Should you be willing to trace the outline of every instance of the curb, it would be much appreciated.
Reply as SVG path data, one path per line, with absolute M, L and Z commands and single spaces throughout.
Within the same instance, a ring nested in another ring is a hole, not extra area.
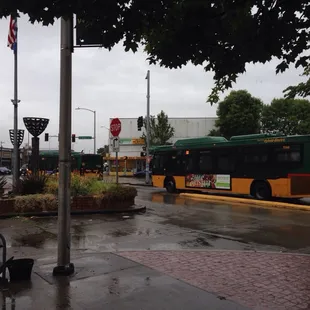
M 240 250 L 218 249 L 180 249 L 168 250 L 164 249 L 160 250 L 150 250 L 143 249 L 139 250 L 118 250 L 114 252 L 109 252 L 121 256 L 122 253 L 139 252 L 172 252 L 176 253 L 185 252 L 193 252 L 214 253 L 224 253 L 251 254 L 255 253 L 256 254 L 261 254 L 273 256 L 275 255 L 282 256 L 294 256 L 298 257 L 303 256 L 310 258 L 310 254 L 303 253 L 289 252 L 266 251 L 246 250 Z
M 227 202 L 237 204 L 247 204 L 256 205 L 262 207 L 282 208 L 286 209 L 290 209 L 306 211 L 310 211 L 310 204 L 309 206 L 290 203 L 271 201 L 264 201 L 246 198 L 241 198 L 222 196 L 207 195 L 199 194 L 182 193 L 179 195 L 186 198 L 190 198 L 200 200 L 207 200 L 213 202 Z
M 110 214 L 131 213 L 135 213 L 146 212 L 146 207 L 138 207 L 136 208 L 129 209 L 111 210 L 87 210 L 71 211 L 71 215 L 83 215 L 102 214 Z M 55 216 L 59 215 L 57 211 L 54 211 L 50 212 L 36 212 L 22 213 L 18 213 L 0 214 L 0 219 L 3 219 L 15 217 L 46 217 Z

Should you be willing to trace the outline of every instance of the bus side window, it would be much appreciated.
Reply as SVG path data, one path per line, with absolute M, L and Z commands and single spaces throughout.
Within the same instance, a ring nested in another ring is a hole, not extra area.
M 235 161 L 232 155 L 219 155 L 217 158 L 217 166 L 220 172 L 224 172 L 228 173 L 236 171 L 235 170 Z
M 300 163 L 301 161 L 301 153 L 300 146 L 298 145 L 293 145 L 288 148 L 290 149 L 282 148 L 277 148 L 275 149 L 276 155 L 276 161 L 279 163 Z
M 183 174 L 185 170 L 186 164 L 186 160 L 185 155 L 183 151 L 178 151 L 176 157 L 176 166 L 177 172 Z
M 191 151 L 189 154 L 185 154 L 186 172 L 191 173 L 197 172 L 198 168 L 197 165 L 198 161 L 199 153 L 195 151 Z
M 212 157 L 210 152 L 202 152 L 204 151 L 200 152 L 199 163 L 199 168 L 200 172 L 205 173 L 207 173 L 211 172 L 213 168 Z

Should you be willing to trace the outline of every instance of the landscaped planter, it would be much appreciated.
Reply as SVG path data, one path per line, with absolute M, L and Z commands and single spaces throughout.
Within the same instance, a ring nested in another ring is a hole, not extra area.
M 133 204 L 134 206 L 134 201 L 135 197 L 134 196 L 126 199 L 127 200 L 113 199 L 109 199 L 104 196 L 99 197 L 97 196 L 78 196 L 76 197 L 72 197 L 71 202 L 71 209 L 72 211 L 77 210 L 102 210 L 123 209 L 130 208 Z
M 11 199 L 0 199 L 0 215 L 12 214 L 31 213 L 57 212 L 58 208 L 57 197 L 50 194 L 48 195 L 36 195 L 22 196 Z M 132 195 L 128 195 L 125 197 L 107 194 L 99 196 L 77 196 L 71 198 L 71 211 L 89 211 L 122 210 L 130 209 L 134 204 L 136 193 L 133 192 Z
M 6 214 L 14 212 L 15 199 L 0 199 L 0 214 Z

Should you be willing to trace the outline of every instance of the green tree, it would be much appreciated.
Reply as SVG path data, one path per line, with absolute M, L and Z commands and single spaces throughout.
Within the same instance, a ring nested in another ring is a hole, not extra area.
M 175 132 L 174 128 L 169 124 L 168 115 L 165 114 L 162 110 L 157 116 L 158 117 L 152 116 L 150 118 L 150 144 L 151 146 L 160 145 L 165 145 L 169 144 L 169 140 L 174 136 L 174 132 Z M 147 134 L 143 133 L 142 138 L 146 140 L 146 135 Z M 144 126 L 146 129 L 146 118 L 144 118 Z
M 262 112 L 261 123 L 262 128 L 262 132 L 269 133 L 274 133 L 279 132 L 286 135 L 306 134 L 310 134 L 310 101 L 306 100 L 298 99 L 287 99 L 282 98 L 278 99 L 274 99 L 270 105 L 264 105 Z
M 104 158 L 108 152 L 109 154 L 109 147 L 108 145 L 104 145 L 104 147 L 102 147 L 97 150 L 97 154 L 101 154 Z
M 135 0 L 97 0 L 93 1 L 85 0 L 38 0 L 3 0 L 0 5 L 0 17 L 7 17 L 13 12 L 21 12 L 29 15 L 31 22 L 41 22 L 45 25 L 52 24 L 56 18 L 76 14 L 81 26 L 94 36 L 98 35 L 103 47 L 110 49 L 116 44 L 122 41 L 126 51 L 131 50 L 135 52 L 140 44 L 145 48 L 150 63 L 157 63 L 164 67 L 175 68 L 182 67 L 189 62 L 204 66 L 205 70 L 214 72 L 215 85 L 209 99 L 210 103 L 219 101 L 219 93 L 228 88 L 236 81 L 237 76 L 245 72 L 247 63 L 267 63 L 274 57 L 280 60 L 275 72 L 283 72 L 292 64 L 306 68 L 310 60 L 310 56 L 304 56 L 304 51 L 309 49 L 310 36 L 309 29 L 310 15 L 309 17 L 310 4 L 308 0 L 283 1 L 269 0 L 181 0 L 167 0 L 157 1 Z
M 263 104 L 260 99 L 254 97 L 245 90 L 240 90 L 238 91 L 232 91 L 223 101 L 219 102 L 217 110 L 217 114 L 218 118 L 216 121 L 215 125 L 218 129 L 218 133 L 224 137 L 229 138 L 234 135 L 253 134 L 260 132 L 260 116 Z
M 221 136 L 221 133 L 219 129 L 217 128 L 218 129 L 214 129 L 210 130 L 210 131 L 208 135 L 209 136 Z
M 290 86 L 284 90 L 285 96 L 285 98 L 294 98 L 297 96 L 306 97 L 310 96 L 310 80 L 309 78 L 304 82 L 302 82 L 294 86 Z M 307 66 L 304 70 L 303 74 L 301 75 L 308 77 L 310 74 L 310 66 Z

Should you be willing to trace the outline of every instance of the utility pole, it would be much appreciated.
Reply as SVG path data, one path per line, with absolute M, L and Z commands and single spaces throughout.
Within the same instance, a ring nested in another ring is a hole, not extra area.
M 94 127 L 93 132 L 94 130 L 93 134 L 94 144 L 94 149 L 93 153 L 95 154 L 97 153 L 96 146 L 96 112 L 97 111 L 93 110 L 87 108 L 79 107 L 74 110 L 83 110 L 88 111 L 93 113 L 94 117 Z
M 18 59 L 17 38 L 17 31 L 18 33 L 17 24 L 17 17 L 15 17 L 15 30 L 16 34 L 15 41 L 13 46 L 14 58 L 14 99 L 11 100 L 13 104 L 14 108 L 14 134 L 13 155 L 13 189 L 16 189 L 18 184 L 19 178 L 19 155 L 18 134 L 18 104 L 21 100 L 18 100 Z
M 150 138 L 150 69 L 149 71 L 148 69 L 146 78 L 147 80 L 147 111 L 146 130 L 146 140 L 147 138 L 146 145 L 146 184 L 149 184 L 150 182 L 149 163 L 149 156 Z
M 96 147 L 96 111 L 94 111 L 94 154 L 98 153 L 97 152 Z
M 60 102 L 59 125 L 59 131 L 60 135 L 59 140 L 59 183 L 58 206 L 58 256 L 57 265 L 53 271 L 53 275 L 71 275 L 74 271 L 74 267 L 73 263 L 70 263 L 70 250 L 71 246 L 70 229 L 71 224 L 70 219 L 71 214 L 70 209 L 71 208 L 70 204 L 71 162 L 71 135 L 72 113 L 72 63 L 73 41 L 73 16 L 66 17 L 61 17 L 61 49 L 60 54 L 61 58 L 60 69 Z
M 2 168 L 3 162 L 3 144 L 6 142 L 0 141 L 1 147 L 1 154 L 0 165 Z

